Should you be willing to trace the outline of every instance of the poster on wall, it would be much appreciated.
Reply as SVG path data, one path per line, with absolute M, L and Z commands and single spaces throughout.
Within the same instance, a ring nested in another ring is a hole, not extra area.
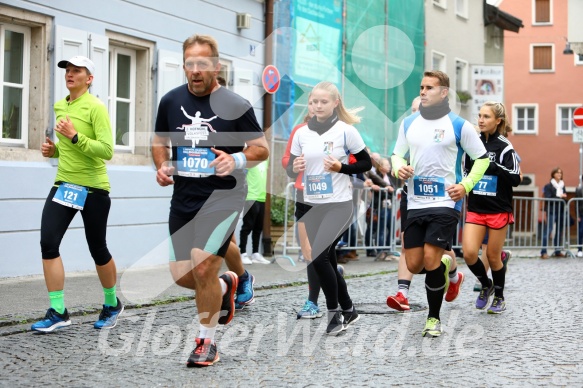
M 471 80 L 472 84 L 471 90 L 472 96 L 472 101 L 471 122 L 476 123 L 480 107 L 487 101 L 503 102 L 504 94 L 504 70 L 503 65 L 472 65 L 472 76 Z
M 313 85 L 322 80 L 326 80 L 340 85 L 341 77 L 340 71 L 341 58 L 342 3 L 338 0 L 317 1 L 311 0 L 296 0 L 295 8 L 294 26 L 297 32 L 297 39 L 294 49 L 294 56 L 293 75 L 296 82 Z

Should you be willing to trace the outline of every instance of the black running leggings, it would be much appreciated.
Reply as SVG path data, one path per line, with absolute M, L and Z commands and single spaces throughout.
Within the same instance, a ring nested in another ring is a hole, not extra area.
M 85 202 L 84 209 L 80 211 L 84 225 L 85 234 L 89 249 L 96 265 L 106 265 L 111 259 L 111 255 L 107 248 L 106 239 L 106 232 L 108 216 L 111 204 L 109 194 L 103 190 L 96 191 L 92 190 L 88 194 Z M 40 242 L 41 246 L 42 258 L 47 260 L 56 258 L 60 256 L 59 248 L 62 240 L 72 220 L 79 210 L 64 206 L 52 200 L 58 188 L 53 186 L 44 205 L 41 222 L 41 238 Z
M 337 272 L 336 246 L 343 233 L 350 225 L 352 218 L 352 200 L 345 202 L 314 205 L 302 219 L 305 224 L 308 237 L 312 250 L 312 262 L 309 264 L 314 266 L 320 280 L 321 287 L 324 293 L 328 310 L 334 310 L 338 308 L 338 304 L 345 310 L 352 308 L 352 301 L 349 295 L 344 278 Z

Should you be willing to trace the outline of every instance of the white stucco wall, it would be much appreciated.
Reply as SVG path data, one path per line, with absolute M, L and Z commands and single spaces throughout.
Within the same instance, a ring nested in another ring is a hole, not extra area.
M 481 1 L 468 0 L 468 6 L 467 19 L 456 14 L 456 0 L 445 0 L 446 9 L 434 4 L 434 0 L 425 0 L 426 22 L 426 53 L 425 64 L 427 70 L 432 69 L 432 52 L 437 52 L 446 56 L 445 72 L 450 76 L 450 86 L 455 90 L 456 60 L 462 60 L 468 62 L 469 66 L 476 64 L 485 64 L 484 52 L 485 32 L 483 18 L 483 5 Z M 470 111 L 469 107 L 457 107 L 457 113 L 468 120 Z M 470 79 L 466 79 L 469 87 Z M 468 77 L 472 76 L 468 71 Z
M 61 26 L 103 36 L 125 36 L 153 43 L 155 52 L 172 52 L 181 57 L 183 40 L 195 33 L 212 35 L 218 40 L 221 59 L 229 61 L 235 75 L 243 73 L 249 76 L 253 89 L 250 99 L 261 125 L 263 114 L 262 86 L 259 78 L 264 66 L 264 3 L 254 0 L 173 0 L 170 7 L 168 2 L 154 0 L 132 1 L 109 0 L 105 6 L 98 2 L 89 7 L 87 2 L 60 0 L 7 0 L 2 3 L 4 17 L 15 23 L 38 23 L 42 18 L 52 21 L 42 28 L 49 41 L 40 51 L 49 57 L 36 61 L 42 65 L 41 76 L 46 78 L 34 92 L 43 94 L 47 107 L 32 107 L 39 116 L 28 131 L 36 139 L 24 147 L 10 147 L 0 143 L 0 176 L 3 182 L 0 190 L 0 277 L 42 274 L 40 247 L 40 222 L 43 205 L 56 173 L 55 163 L 40 157 L 39 145 L 46 129 L 52 127 L 53 90 L 63 82 L 60 74 L 55 75 L 52 67 L 58 58 L 54 58 L 54 26 Z M 108 164 L 111 186 L 112 207 L 109 215 L 108 244 L 119 268 L 125 268 L 140 262 L 144 257 L 149 258 L 142 265 L 153 264 L 149 252 L 155 252 L 155 261 L 168 261 L 167 236 L 167 222 L 171 188 L 161 188 L 156 185 L 152 165 L 145 155 L 141 160 L 141 165 L 125 162 L 131 155 L 125 155 Z M 66 271 L 92 270 L 94 265 L 88 251 L 81 218 L 77 215 L 63 240 L 61 249 Z M 153 68 L 145 70 L 153 86 L 148 90 L 147 103 L 146 131 L 152 131 L 158 100 L 157 79 L 160 75 L 154 59 L 150 64 Z M 251 28 L 238 30 L 236 26 L 236 15 L 239 11 L 252 15 Z M 250 54 L 254 46 L 255 56 Z

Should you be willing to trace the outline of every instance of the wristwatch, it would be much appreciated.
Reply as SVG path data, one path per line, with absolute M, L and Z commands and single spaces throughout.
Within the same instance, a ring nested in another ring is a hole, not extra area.
M 75 134 L 73 138 L 71 140 L 72 144 L 76 144 L 78 141 L 78 134 Z

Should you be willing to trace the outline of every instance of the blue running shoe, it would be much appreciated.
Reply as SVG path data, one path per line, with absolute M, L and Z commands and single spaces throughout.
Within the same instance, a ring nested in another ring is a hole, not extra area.
M 65 309 L 64 313 L 60 314 L 55 310 L 53 308 L 49 308 L 47 311 L 44 319 L 35 323 L 31 326 L 31 330 L 40 332 L 47 333 L 51 332 L 57 329 L 63 328 L 71 325 L 71 321 L 67 309 Z
M 245 281 L 240 281 L 237 288 L 235 304 L 235 310 L 242 310 L 245 306 L 249 306 L 255 302 L 254 297 L 254 276 L 248 273 L 248 279 Z
M 322 317 L 323 313 L 319 309 L 318 305 L 308 300 L 307 300 L 304 305 L 302 309 L 297 313 L 297 319 L 311 319 L 318 318 Z
M 486 308 L 488 304 L 490 296 L 494 295 L 494 286 L 492 282 L 492 285 L 489 287 L 482 288 L 474 306 L 478 309 L 482 310 Z
M 104 305 L 102 310 L 99 316 L 99 319 L 95 322 L 94 327 L 96 329 L 110 329 L 115 327 L 117 322 L 118 318 L 124 310 L 124 306 L 121 301 L 117 297 L 117 306 L 115 307 Z
M 488 308 L 487 313 L 490 314 L 499 314 L 506 310 L 506 305 L 504 299 L 505 298 L 497 297 L 495 296 L 490 307 Z

